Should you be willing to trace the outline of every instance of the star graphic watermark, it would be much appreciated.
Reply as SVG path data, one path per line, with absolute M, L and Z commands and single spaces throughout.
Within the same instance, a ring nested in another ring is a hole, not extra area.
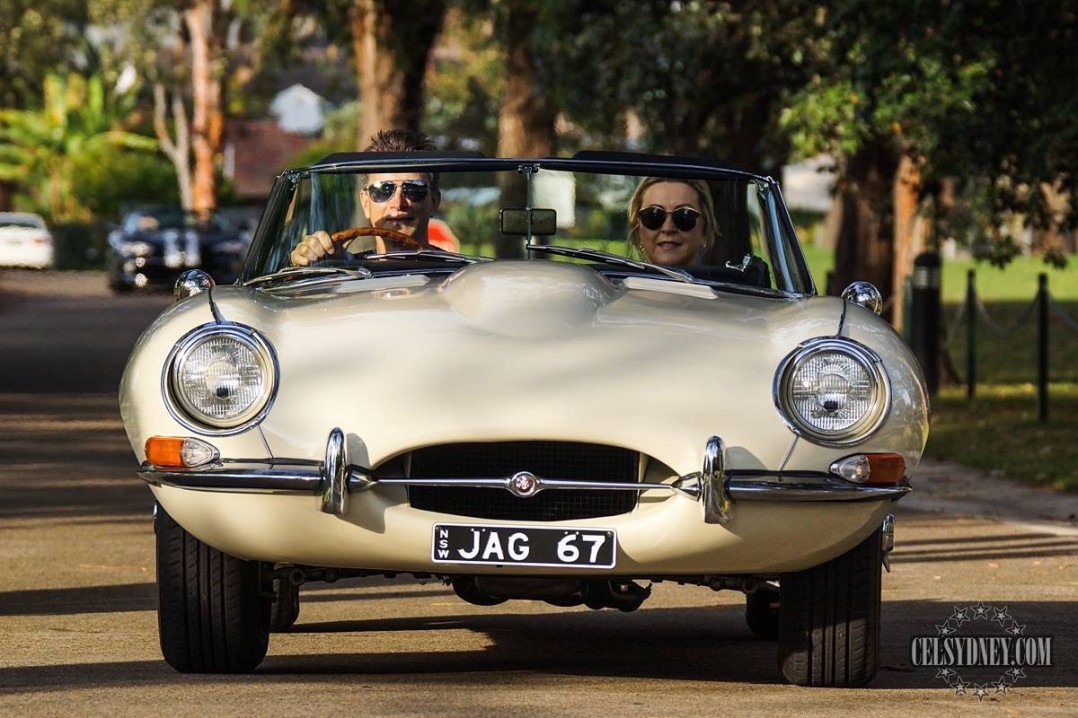
M 949 683 L 951 677 L 957 675 L 956 671 L 945 667 L 941 668 L 937 671 L 936 678 L 942 678 L 944 681 Z
M 947 622 L 954 621 L 959 628 L 963 623 L 971 620 L 968 613 L 969 609 L 956 606 L 954 606 L 954 611 Z
M 1024 678 L 1027 677 L 1023 668 L 1015 667 L 1008 671 L 1004 674 L 1012 676 L 1012 681 L 1016 681 L 1020 678 Z
M 934 624 L 936 635 L 915 636 L 911 643 L 911 661 L 915 666 L 936 667 L 935 677 L 954 690 L 956 696 L 975 698 L 980 702 L 987 698 L 1006 697 L 1019 680 L 1027 678 L 1026 668 L 1032 666 L 1051 666 L 1052 636 L 1027 635 L 1027 626 L 1018 622 L 1009 612 L 1009 606 L 998 607 L 980 601 L 968 606 L 952 605 L 952 613 L 940 624 Z M 997 666 L 1008 668 L 994 680 L 966 680 L 970 670 L 994 671 Z M 991 624 L 998 624 L 999 629 L 993 629 Z

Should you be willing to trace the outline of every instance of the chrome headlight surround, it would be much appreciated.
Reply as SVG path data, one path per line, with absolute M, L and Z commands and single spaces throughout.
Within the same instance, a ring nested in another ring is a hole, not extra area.
M 835 447 L 848 446 L 863 441 L 877 430 L 887 414 L 890 404 L 890 390 L 889 381 L 879 356 L 863 345 L 848 339 L 828 337 L 808 340 L 785 358 L 776 372 L 773 390 L 775 404 L 784 421 L 795 433 L 821 445 Z
M 279 372 L 276 357 L 270 345 L 252 328 L 236 324 L 209 323 L 196 328 L 179 340 L 166 359 L 162 378 L 163 392 L 167 409 L 179 423 L 195 432 L 210 435 L 230 435 L 242 432 L 261 421 L 271 406 L 276 393 Z

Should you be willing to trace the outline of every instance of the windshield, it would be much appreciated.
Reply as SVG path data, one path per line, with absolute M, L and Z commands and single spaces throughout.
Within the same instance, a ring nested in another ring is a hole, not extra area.
M 810 293 L 814 291 L 776 186 L 771 181 L 741 172 L 702 171 L 699 176 L 669 176 L 669 168 L 632 167 L 610 171 L 591 162 L 494 160 L 478 163 L 430 163 L 398 168 L 335 165 L 292 172 L 279 177 L 248 258 L 245 280 L 300 266 L 330 266 L 385 271 L 456 272 L 453 261 L 511 259 L 584 263 L 614 278 L 643 274 L 666 280 L 687 275 L 690 281 L 742 285 L 784 293 Z M 432 252 L 459 253 L 461 258 L 432 257 Z M 650 264 L 668 271 L 649 270 Z M 405 261 L 415 266 L 401 270 Z
M 0 213 L 0 226 L 33 229 L 44 229 L 45 225 L 44 220 L 39 216 L 23 214 L 10 214 Z

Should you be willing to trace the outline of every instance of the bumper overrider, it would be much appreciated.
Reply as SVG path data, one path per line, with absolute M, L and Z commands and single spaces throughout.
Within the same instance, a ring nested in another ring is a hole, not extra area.
M 590 490 L 639 492 L 665 490 L 695 499 L 701 504 L 705 523 L 722 524 L 728 523 L 738 502 L 842 502 L 895 501 L 912 490 L 908 482 L 902 475 L 883 483 L 873 483 L 871 467 L 876 460 L 894 472 L 895 455 L 854 455 L 832 465 L 830 472 L 796 471 L 735 470 L 725 468 L 725 447 L 720 437 L 711 437 L 706 443 L 701 471 L 680 476 L 671 483 L 633 482 L 616 483 L 579 480 L 546 479 L 523 470 L 509 476 L 470 478 L 437 478 L 379 477 L 371 469 L 347 463 L 344 433 L 337 427 L 329 433 L 323 462 L 299 459 L 252 460 L 219 458 L 215 449 L 206 443 L 185 454 L 196 459 L 162 461 L 151 451 L 138 473 L 149 484 L 204 491 L 311 494 L 320 496 L 322 512 L 343 516 L 349 496 L 380 485 L 430 486 L 469 488 L 501 488 L 519 498 L 530 498 L 549 490 Z M 200 440 L 169 439 L 176 442 Z

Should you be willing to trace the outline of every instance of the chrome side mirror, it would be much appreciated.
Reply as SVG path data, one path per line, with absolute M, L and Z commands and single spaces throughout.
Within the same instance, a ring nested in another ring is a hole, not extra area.
M 870 282 L 862 281 L 855 281 L 846 287 L 841 294 L 841 298 L 847 301 L 862 306 L 872 311 L 877 315 L 881 314 L 883 306 L 882 296 L 878 289 Z
M 199 269 L 190 269 L 179 275 L 174 286 L 174 297 L 177 302 L 200 293 L 208 290 L 215 286 L 215 282 L 207 272 Z

